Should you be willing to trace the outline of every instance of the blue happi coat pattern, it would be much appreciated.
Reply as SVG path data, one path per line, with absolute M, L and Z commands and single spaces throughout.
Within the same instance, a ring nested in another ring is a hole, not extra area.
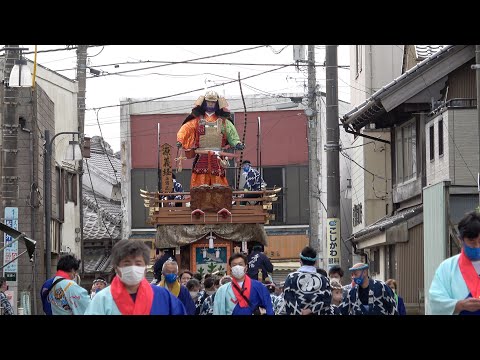
M 244 184 L 244 189 L 246 189 L 250 191 L 260 191 L 262 187 L 262 183 L 266 187 L 266 185 L 261 177 L 261 176 L 260 172 L 252 167 L 251 166 L 248 172 L 243 172 L 243 174 L 246 179 L 245 186 Z
M 199 315 L 213 315 L 213 305 L 215 297 L 215 293 L 206 298 L 203 303 L 201 307 Z
M 178 182 L 174 179 L 173 180 L 173 192 L 183 192 L 183 186 Z M 169 201 L 170 200 L 181 200 L 183 199 L 183 195 L 176 195 L 174 196 L 172 195 L 167 197 Z
M 273 307 L 275 315 L 286 315 L 285 307 L 286 303 L 285 305 L 284 293 L 282 292 L 280 295 L 276 296 L 274 300 L 273 301 Z
M 343 299 L 343 300 L 339 307 L 342 315 L 398 315 L 398 312 L 395 299 L 393 292 L 388 285 L 381 281 L 369 278 L 369 284 L 368 305 L 364 306 L 361 302 L 358 295 L 358 285 L 351 288 L 348 293 Z
M 329 279 L 321 274 L 317 274 L 313 266 L 314 271 L 302 271 L 302 268 L 289 274 L 285 280 L 284 291 L 285 311 L 287 315 L 301 315 L 303 309 L 310 309 L 314 315 L 331 315 L 331 307 L 330 307 L 332 295 Z

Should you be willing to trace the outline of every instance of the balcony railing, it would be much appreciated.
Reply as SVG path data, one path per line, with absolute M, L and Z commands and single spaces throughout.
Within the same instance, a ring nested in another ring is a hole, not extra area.
M 477 99 L 475 98 L 455 98 L 451 99 L 446 102 L 442 102 L 435 104 L 437 105 L 432 111 L 429 115 L 433 115 L 443 110 L 443 109 L 458 108 L 476 108 L 477 106 Z

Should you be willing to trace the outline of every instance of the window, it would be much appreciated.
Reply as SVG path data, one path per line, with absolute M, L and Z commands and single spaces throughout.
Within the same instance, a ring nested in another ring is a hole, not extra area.
M 362 45 L 355 45 L 355 52 L 356 70 L 356 76 L 358 77 L 362 70 Z
M 62 222 L 56 219 L 51 219 L 50 231 L 51 251 L 51 252 L 56 253 L 60 253 L 61 238 Z
M 403 126 L 396 128 L 395 134 L 396 138 L 395 140 L 396 150 L 396 182 L 399 183 L 405 182 L 416 177 L 416 121 L 412 121 Z
M 70 201 L 74 202 L 75 205 L 77 205 L 77 174 L 68 172 L 65 172 L 65 182 L 66 180 L 65 189 L 65 202 L 69 202 Z
M 434 126 L 430 126 L 429 131 L 429 147 L 430 157 L 430 161 L 434 161 Z
M 65 173 L 61 168 L 57 167 L 56 168 L 56 184 L 55 182 L 56 190 L 55 192 L 56 196 L 56 203 L 54 208 L 55 214 L 51 214 L 59 220 L 62 221 L 64 220 L 64 198 L 65 200 L 64 193 L 64 179 Z
M 379 274 L 380 272 L 380 252 L 378 248 L 377 248 L 371 251 L 371 253 L 370 270 L 372 274 Z
M 442 156 L 444 152 L 444 147 L 443 128 L 443 119 L 440 119 L 438 123 L 438 130 L 439 156 Z

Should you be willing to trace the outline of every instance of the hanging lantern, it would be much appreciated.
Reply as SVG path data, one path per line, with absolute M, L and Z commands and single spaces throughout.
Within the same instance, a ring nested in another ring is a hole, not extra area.
M 215 252 L 216 259 L 217 258 L 221 257 L 220 256 L 220 250 L 218 247 Z
M 217 237 L 213 236 L 212 232 L 210 232 L 210 235 L 206 237 L 209 241 L 209 249 L 213 249 L 214 247 L 214 239 Z
M 242 252 L 247 253 L 248 251 L 247 247 L 247 243 L 246 241 L 242 241 Z

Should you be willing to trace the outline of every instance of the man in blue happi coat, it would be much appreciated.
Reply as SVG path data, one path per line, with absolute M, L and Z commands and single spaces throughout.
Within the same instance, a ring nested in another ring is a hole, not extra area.
M 339 307 L 342 315 L 398 315 L 398 312 L 394 295 L 392 291 L 388 285 L 382 281 L 369 278 L 368 273 L 369 266 L 364 263 L 358 263 L 349 269 L 352 275 L 355 285 L 350 289 L 348 293 L 343 299 Z
M 213 307 L 213 315 L 274 315 L 272 303 L 269 291 L 261 282 L 252 279 L 246 274 L 247 266 L 247 257 L 242 253 L 235 253 L 229 259 L 229 265 L 231 269 L 232 277 L 232 281 L 221 286 L 216 292 Z

